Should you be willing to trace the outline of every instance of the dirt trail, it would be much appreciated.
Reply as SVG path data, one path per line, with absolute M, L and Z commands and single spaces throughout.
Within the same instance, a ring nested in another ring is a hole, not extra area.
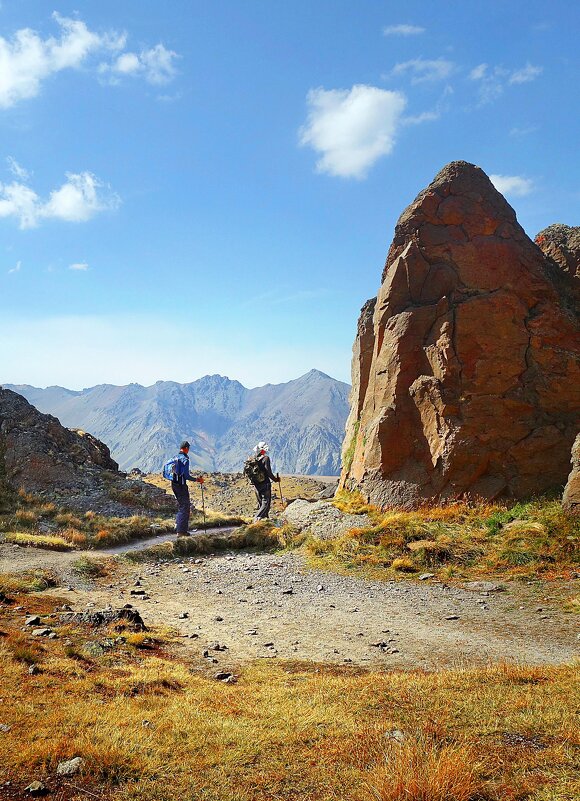
M 209 649 L 211 664 L 226 669 L 256 658 L 277 658 L 351 664 L 384 669 L 439 668 L 454 665 L 476 665 L 501 659 L 534 664 L 569 662 L 578 656 L 578 623 L 574 615 L 564 613 L 560 600 L 576 588 L 578 580 L 562 584 L 507 584 L 504 592 L 482 592 L 432 581 L 374 582 L 307 569 L 300 555 L 235 552 L 169 563 L 132 565 L 120 560 L 118 571 L 102 585 L 78 578 L 70 567 L 79 555 L 18 548 L 6 544 L 0 545 L 0 573 L 43 567 L 57 571 L 66 588 L 48 591 L 80 610 L 88 604 L 117 607 L 129 602 L 138 608 L 148 625 L 169 625 L 180 632 L 184 646 L 193 658 L 215 643 L 227 646 L 227 651 Z M 130 595 L 136 589 L 145 591 L 148 600 Z

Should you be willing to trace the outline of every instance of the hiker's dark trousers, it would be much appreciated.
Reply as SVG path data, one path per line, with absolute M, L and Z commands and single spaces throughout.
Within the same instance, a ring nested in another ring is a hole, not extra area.
M 261 484 L 254 485 L 258 504 L 258 509 L 254 517 L 254 521 L 268 518 L 271 505 L 271 484 L 269 481 Z
M 189 489 L 186 483 L 181 483 L 176 481 L 172 481 L 172 489 L 178 503 L 178 509 L 176 517 L 176 529 L 177 533 L 183 535 L 188 533 L 190 510 L 190 500 Z

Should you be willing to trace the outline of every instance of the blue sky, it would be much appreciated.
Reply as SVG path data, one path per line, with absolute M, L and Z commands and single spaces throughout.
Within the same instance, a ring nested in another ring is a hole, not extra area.
M 350 376 L 350 353 L 360 306 L 376 292 L 397 217 L 447 161 L 470 160 L 494 176 L 530 236 L 552 222 L 580 225 L 578 65 L 579 6 L 568 2 L 384 2 L 224 0 L 207 3 L 192 1 L 4 2 L 0 6 L 0 381 L 80 388 L 98 383 L 189 381 L 208 373 L 222 373 L 252 386 L 289 380 L 315 367 L 346 381 Z

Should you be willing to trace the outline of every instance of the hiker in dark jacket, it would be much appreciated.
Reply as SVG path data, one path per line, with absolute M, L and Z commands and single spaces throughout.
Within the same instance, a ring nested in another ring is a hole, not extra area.
M 203 484 L 204 480 L 201 476 L 197 478 L 191 475 L 189 469 L 189 454 L 190 443 L 185 441 L 181 444 L 177 462 L 175 466 L 174 480 L 171 481 L 172 490 L 178 502 L 178 510 L 176 518 L 176 529 L 178 536 L 188 536 L 189 532 L 190 500 L 189 489 L 187 485 L 187 481 L 193 481 Z
M 280 482 L 279 475 L 275 476 L 272 471 L 270 458 L 267 453 L 269 446 L 264 442 L 259 442 L 254 449 L 255 456 L 262 467 L 265 478 L 260 482 L 253 482 L 256 494 L 258 505 L 258 509 L 254 517 L 254 522 L 268 518 L 271 504 L 271 482 Z

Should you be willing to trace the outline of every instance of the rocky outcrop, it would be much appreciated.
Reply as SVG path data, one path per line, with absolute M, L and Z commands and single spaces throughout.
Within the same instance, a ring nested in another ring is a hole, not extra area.
M 108 447 L 90 434 L 65 428 L 57 418 L 41 413 L 24 398 L 11 390 L 0 388 L 0 475 L 9 488 L 57 498 L 63 505 L 83 511 L 93 510 L 122 515 L 135 514 L 137 506 L 151 510 L 169 510 L 174 504 L 163 491 L 150 485 L 128 480 L 118 473 L 118 465 L 111 457 Z
M 580 279 L 580 227 L 572 227 L 562 224 L 554 224 L 536 234 L 535 242 L 545 254 L 560 266 L 563 271 Z
M 490 498 L 502 496 L 522 497 L 564 484 L 569 468 L 570 447 L 577 431 L 580 402 L 580 334 L 573 278 L 550 259 L 530 240 L 516 220 L 516 214 L 480 168 L 462 161 L 447 165 L 399 218 L 387 259 L 370 327 L 370 303 L 365 304 L 354 349 L 351 407 L 344 446 L 341 486 L 360 489 L 373 504 L 412 506 L 426 500 L 448 499 L 468 494 Z
M 328 502 L 320 500 L 314 502 L 302 499 L 297 499 L 288 504 L 282 515 L 285 520 L 298 530 L 313 533 L 318 539 L 334 539 L 354 528 L 367 527 L 371 525 L 371 521 L 367 514 L 350 514 L 344 513 Z
M 572 450 L 572 455 L 571 459 L 572 465 L 572 469 L 567 482 L 563 497 L 563 504 L 564 508 L 577 514 L 580 514 L 580 434 L 578 434 L 574 443 Z

